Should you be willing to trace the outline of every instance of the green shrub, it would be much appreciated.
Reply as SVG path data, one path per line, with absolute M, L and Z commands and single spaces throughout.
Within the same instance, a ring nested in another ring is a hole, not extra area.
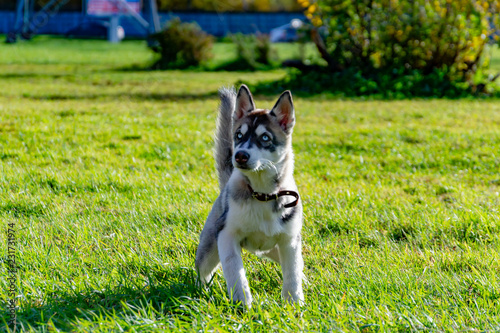
M 256 45 L 255 41 L 256 39 L 255 35 L 233 34 L 235 35 L 231 35 L 231 39 L 236 46 L 237 57 L 233 64 L 234 69 L 249 70 L 256 70 L 259 66 L 256 60 Z
M 334 72 L 342 72 L 348 70 L 361 76 L 367 80 L 373 79 L 378 86 L 391 80 L 406 76 L 417 77 L 417 81 L 426 81 L 421 76 L 442 76 L 445 81 L 467 83 L 467 89 L 481 89 L 485 87 L 486 79 L 485 71 L 489 63 L 489 54 L 485 51 L 490 38 L 494 33 L 494 27 L 498 26 L 500 5 L 498 0 L 371 0 L 354 1 L 334 0 L 322 0 L 312 3 L 307 0 L 299 0 L 301 4 L 306 7 L 306 14 L 314 25 L 327 27 L 328 32 L 324 40 L 316 38 L 315 41 L 323 57 Z
M 259 33 L 255 37 L 255 48 L 256 62 L 259 63 L 266 65 L 270 65 L 271 63 L 271 58 L 273 57 L 273 53 L 271 48 L 271 44 L 270 40 L 269 35 Z
M 222 65 L 219 69 L 224 70 L 241 70 L 245 71 L 248 70 L 252 71 L 257 70 L 267 69 L 274 66 L 273 61 L 275 57 L 275 53 L 271 46 L 271 43 L 268 35 L 259 33 L 255 35 L 232 34 L 230 37 L 232 41 L 236 46 L 236 59 L 228 63 Z
M 208 60 L 212 57 L 211 51 L 213 44 L 213 37 L 207 34 L 195 23 L 183 23 L 177 18 L 171 20 L 161 32 L 153 35 L 153 39 L 157 41 L 158 45 L 151 48 L 161 56 L 154 66 L 159 69 L 178 68 L 186 68 L 192 66 L 197 66 Z

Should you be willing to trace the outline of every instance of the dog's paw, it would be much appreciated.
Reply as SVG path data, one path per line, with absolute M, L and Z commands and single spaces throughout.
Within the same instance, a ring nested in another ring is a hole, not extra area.
M 203 276 L 199 274 L 198 275 L 196 279 L 196 286 L 200 288 L 209 286 L 212 281 L 214 274 L 208 274 Z
M 304 296 L 302 290 L 292 290 L 294 291 L 284 289 L 282 292 L 282 296 L 285 301 L 295 304 L 302 305 L 304 304 Z
M 233 303 L 238 304 L 238 303 L 242 305 L 244 308 L 249 309 L 251 308 L 251 305 L 253 301 L 252 296 L 249 294 L 245 295 L 244 293 L 234 293 L 232 299 Z
M 237 299 L 233 298 L 233 302 L 236 303 L 240 303 L 245 309 L 249 309 L 252 307 L 252 303 L 253 301 L 252 296 L 248 297 L 244 297 L 243 299 L 239 298 Z

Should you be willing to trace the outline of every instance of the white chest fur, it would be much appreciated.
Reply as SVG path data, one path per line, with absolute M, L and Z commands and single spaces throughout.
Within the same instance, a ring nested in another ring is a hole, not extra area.
M 226 227 L 242 242 L 242 246 L 253 252 L 256 251 L 263 251 L 268 250 L 275 246 L 280 235 L 286 232 L 284 225 L 280 221 L 280 213 L 273 211 L 274 202 L 262 202 L 255 200 L 251 200 L 247 202 L 236 202 L 230 199 L 229 211 L 227 216 Z

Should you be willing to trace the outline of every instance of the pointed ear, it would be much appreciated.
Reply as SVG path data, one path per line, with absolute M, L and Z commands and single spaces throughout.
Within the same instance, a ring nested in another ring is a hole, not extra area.
M 290 134 L 295 122 L 294 110 L 292 97 L 291 92 L 287 90 L 287 91 L 283 92 L 276 103 L 271 112 L 271 114 L 275 115 L 281 128 L 288 134 Z
M 241 118 L 247 113 L 255 109 L 255 105 L 253 99 L 253 98 L 247 86 L 243 84 L 240 88 L 237 95 L 235 111 L 234 115 L 234 119 L 237 120 Z

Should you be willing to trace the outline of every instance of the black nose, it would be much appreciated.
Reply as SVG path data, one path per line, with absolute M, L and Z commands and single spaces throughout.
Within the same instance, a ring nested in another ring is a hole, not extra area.
M 250 156 L 247 152 L 242 151 L 238 151 L 235 155 L 235 159 L 238 164 L 244 164 L 249 160 Z

